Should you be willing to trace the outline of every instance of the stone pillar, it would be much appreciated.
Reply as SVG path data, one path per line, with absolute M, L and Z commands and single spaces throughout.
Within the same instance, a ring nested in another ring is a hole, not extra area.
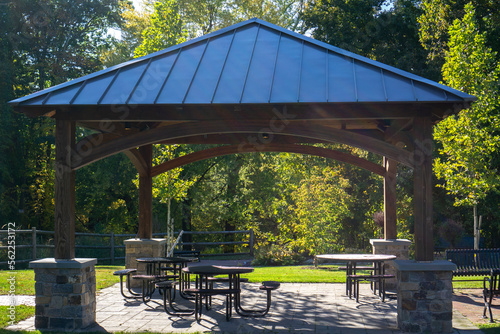
M 62 260 L 51 258 L 47 258 L 30 262 L 30 267 L 34 268 L 35 276 L 35 290 L 36 296 L 35 325 L 36 329 L 65 330 L 81 329 L 95 324 L 96 318 L 96 286 L 95 269 L 96 259 L 88 259 L 84 258 L 67 260 Z
M 373 254 L 382 254 L 395 255 L 398 260 L 409 260 L 409 248 L 411 244 L 411 241 L 406 239 L 370 239 Z M 396 276 L 396 270 L 394 266 L 393 261 L 388 261 L 384 263 L 385 269 L 385 274 L 391 274 Z M 391 290 L 395 290 L 397 286 L 397 278 L 386 280 L 386 289 Z
M 129 239 L 124 241 L 126 252 L 125 265 L 127 269 L 131 268 L 138 269 L 137 274 L 146 274 L 146 268 L 145 264 L 139 263 L 135 260 L 138 258 L 147 257 L 164 257 L 165 253 L 166 239 L 154 238 L 156 239 Z M 133 287 L 140 287 L 142 282 L 132 280 L 130 285 Z
M 452 332 L 452 271 L 456 269 L 456 265 L 446 260 L 423 262 L 419 262 L 407 260 L 395 260 L 394 263 L 397 270 L 398 285 L 397 292 L 398 297 L 397 304 L 397 321 L 399 329 L 405 332 L 426 333 L 447 333 Z

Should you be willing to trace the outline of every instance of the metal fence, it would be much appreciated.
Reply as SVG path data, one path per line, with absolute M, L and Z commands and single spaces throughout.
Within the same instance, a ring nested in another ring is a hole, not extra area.
M 180 236 L 175 244 L 178 249 L 189 249 L 201 251 L 201 256 L 247 255 L 253 256 L 254 242 L 253 229 L 244 231 L 221 231 L 199 232 L 185 231 L 175 232 L 175 235 Z M 26 263 L 36 259 L 54 257 L 54 231 L 39 230 L 34 228 L 27 230 L 0 230 L 0 265 L 6 265 L 11 254 L 10 250 L 15 249 L 15 262 L 19 264 Z M 135 234 L 121 234 L 75 233 L 75 258 L 97 258 L 100 263 L 113 264 L 123 264 L 125 260 L 125 251 L 124 240 L 137 237 Z M 167 233 L 153 233 L 154 238 L 167 238 Z M 15 235 L 14 247 L 8 242 Z M 233 249 L 230 253 L 225 252 L 229 249 Z

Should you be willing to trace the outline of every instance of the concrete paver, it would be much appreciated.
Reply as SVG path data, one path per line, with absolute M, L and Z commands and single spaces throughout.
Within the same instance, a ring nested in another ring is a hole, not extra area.
M 293 283 L 285 283 L 271 295 L 273 301 L 269 315 L 261 318 L 242 318 L 233 311 L 233 318 L 228 322 L 225 318 L 225 298 L 220 296 L 213 297 L 213 307 L 210 311 L 203 310 L 202 320 L 198 322 L 191 316 L 178 317 L 170 316 L 164 312 L 160 294 L 156 293 L 154 300 L 147 305 L 138 300 L 125 300 L 120 294 L 119 284 L 102 290 L 97 297 L 97 325 L 85 331 L 112 332 L 122 331 L 127 332 L 188 333 L 199 332 L 244 333 L 289 333 L 374 334 L 396 334 L 401 333 L 397 328 L 396 318 L 397 314 L 397 303 L 395 299 L 388 299 L 383 303 L 371 293 L 368 284 L 362 284 L 360 292 L 360 304 L 345 296 L 345 288 L 344 284 L 312 283 L 297 284 Z M 259 291 L 257 283 L 248 283 L 243 285 L 242 301 L 247 308 L 265 306 L 265 292 Z M 454 311 L 454 334 L 471 334 L 482 333 L 459 312 Z M 34 317 L 7 328 L 13 330 L 34 330 Z M 176 300 L 182 307 L 193 308 L 193 302 L 177 297 Z

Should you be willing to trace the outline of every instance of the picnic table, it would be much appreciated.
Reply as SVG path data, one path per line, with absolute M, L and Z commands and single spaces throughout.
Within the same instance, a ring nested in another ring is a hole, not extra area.
M 195 313 L 197 321 L 201 319 L 203 298 L 205 298 L 206 308 L 208 311 L 211 307 L 211 297 L 215 295 L 222 295 L 226 296 L 226 319 L 229 321 L 232 315 L 233 299 L 235 311 L 241 316 L 251 317 L 262 316 L 268 313 L 271 304 L 270 291 L 277 289 L 280 283 L 274 282 L 264 282 L 260 288 L 262 290 L 266 290 L 268 294 L 266 309 L 246 309 L 241 306 L 241 281 L 240 274 L 253 272 L 255 268 L 247 267 L 207 265 L 192 265 L 182 269 L 184 272 L 197 275 L 196 282 L 196 288 L 190 289 L 185 289 L 183 293 L 195 295 Z M 219 275 L 227 275 L 227 286 L 222 287 L 214 287 L 209 278 Z
M 346 262 L 346 294 L 350 299 L 353 294 L 358 302 L 359 300 L 359 281 L 369 281 L 373 283 L 372 287 L 375 293 L 378 288 L 379 296 L 384 302 L 385 298 L 385 279 L 391 278 L 395 275 L 385 275 L 384 266 L 384 262 L 396 259 L 396 255 L 378 254 L 322 254 L 320 255 L 316 255 L 316 259 L 329 260 L 336 262 Z M 373 263 L 373 267 L 362 267 L 362 269 L 372 271 L 372 274 L 362 275 L 358 274 L 357 271 L 359 268 L 358 263 L 365 263 L 369 262 Z

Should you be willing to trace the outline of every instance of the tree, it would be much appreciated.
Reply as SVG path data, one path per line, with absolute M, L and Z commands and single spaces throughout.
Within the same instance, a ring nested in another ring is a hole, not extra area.
M 488 194 L 497 190 L 500 185 L 500 176 L 497 171 L 500 163 L 500 122 L 499 113 L 500 109 L 498 80 L 500 72 L 500 66 L 496 60 L 497 54 L 491 48 L 487 47 L 485 34 L 479 32 L 476 23 L 475 11 L 472 3 L 465 6 L 465 17 L 461 20 L 455 20 L 449 31 L 450 35 L 443 70 L 444 82 L 454 88 L 476 95 L 479 99 L 468 109 L 461 111 L 458 115 L 449 117 L 440 123 L 436 127 L 434 136 L 441 146 L 439 150 L 440 156 L 435 162 L 436 175 L 446 180 L 444 186 L 447 191 L 455 197 L 455 206 L 465 205 L 474 207 L 474 234 L 478 241 L 478 227 L 477 206 Z
M 15 221 L 22 227 L 36 226 L 47 229 L 52 228 L 54 220 L 53 213 L 54 173 L 53 169 L 54 149 L 53 121 L 49 118 L 28 119 L 23 115 L 13 114 L 11 108 L 6 105 L 7 101 L 92 72 L 102 68 L 99 58 L 99 48 L 108 41 L 107 34 L 108 28 L 117 27 L 119 23 L 119 7 L 121 0 L 78 0 L 74 1 L 62 0 L 17 0 L 1 4 L 0 45 L 2 49 L 0 71 L 2 71 L 2 91 L 0 103 L 2 140 L 0 147 L 2 159 L 0 165 L 0 204 L 1 208 L 0 219 L 4 221 Z
M 349 186 L 349 181 L 342 176 L 338 171 L 331 168 L 321 168 L 318 174 L 302 181 L 294 194 L 295 204 L 294 210 L 297 218 L 293 227 L 293 231 L 296 237 L 292 242 L 300 251 L 308 253 L 312 255 L 342 251 L 345 244 L 342 240 L 344 234 L 341 232 L 344 227 L 341 223 L 353 214 L 349 211 L 349 203 L 352 199 L 346 190 Z
M 186 41 L 187 33 L 183 26 L 183 23 L 180 15 L 179 4 L 177 0 L 162 0 L 156 2 L 154 6 L 154 11 L 151 17 L 150 26 L 143 31 L 143 41 L 135 50 L 135 56 L 138 57 L 146 55 L 183 42 Z
M 419 33 L 420 40 L 428 55 L 428 65 L 435 71 L 439 71 L 442 67 L 445 61 L 446 51 L 448 47 L 448 42 L 450 37 L 449 32 L 450 27 L 456 19 L 464 18 L 465 12 L 464 8 L 466 4 L 471 3 L 476 10 L 476 14 L 479 19 L 476 22 L 476 26 L 479 32 L 485 34 L 486 43 L 493 51 L 500 52 L 500 5 L 498 1 L 482 0 L 423 0 L 421 6 L 423 10 L 421 15 L 418 20 L 420 26 Z
M 417 19 L 421 14 L 417 0 L 390 0 L 390 6 L 381 6 L 386 2 L 382 0 L 313 0 L 306 3 L 302 16 L 303 22 L 303 32 L 311 31 L 314 38 L 349 51 L 368 57 L 410 72 L 429 77 L 434 77 L 433 73 L 429 73 L 426 64 L 426 51 L 419 43 Z

